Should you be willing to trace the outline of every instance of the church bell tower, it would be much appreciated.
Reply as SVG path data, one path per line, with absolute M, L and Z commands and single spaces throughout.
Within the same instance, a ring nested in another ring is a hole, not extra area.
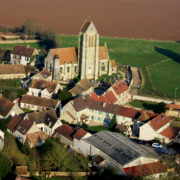
M 80 30 L 79 37 L 78 57 L 78 59 L 80 78 L 82 79 L 86 77 L 89 79 L 92 79 L 97 80 L 98 78 L 98 61 L 99 43 L 99 35 L 92 21 L 90 21 L 90 22 L 86 20 Z

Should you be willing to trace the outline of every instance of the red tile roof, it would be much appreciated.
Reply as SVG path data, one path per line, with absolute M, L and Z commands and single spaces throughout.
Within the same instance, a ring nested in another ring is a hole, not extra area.
M 171 139 L 173 139 L 178 133 L 178 131 L 170 125 L 171 126 L 169 126 L 163 130 L 160 134 Z
M 123 107 L 122 108 L 119 115 L 126 117 L 132 118 L 136 119 L 137 118 L 141 115 L 141 111 L 131 108 Z
M 152 119 L 152 120 L 148 122 L 152 128 L 156 131 L 165 125 L 170 122 L 168 118 L 166 117 L 164 113 L 159 114 L 157 117 L 156 117 Z
M 42 76 L 42 77 L 46 79 L 47 78 L 53 74 L 49 73 L 51 72 L 46 69 L 44 67 L 43 70 L 38 73 Z
M 115 60 L 111 60 L 112 66 L 113 67 L 117 67 Z
M 114 104 L 117 100 L 117 99 L 113 93 L 114 92 L 110 91 L 108 92 L 104 95 L 107 100 L 111 103 Z
M 103 47 L 99 47 L 99 55 L 98 59 L 101 60 L 105 59 L 109 59 L 105 46 L 101 46 Z
M 95 92 L 94 91 L 91 95 L 91 98 L 96 101 L 99 101 L 99 98 Z
M 79 130 L 73 137 L 79 140 L 85 136 L 88 132 L 81 128 L 80 130 L 79 128 Z
M 112 86 L 113 89 L 117 95 L 119 95 L 125 91 L 127 91 L 129 88 L 125 82 L 123 81 L 121 81 L 117 83 Z
M 126 174 L 130 176 L 146 176 L 155 174 L 164 173 L 162 172 L 167 172 L 167 168 L 159 162 L 156 162 L 152 163 L 146 164 L 135 166 L 124 168 L 123 169 Z
M 105 102 L 110 103 L 110 101 L 104 96 L 106 95 L 101 95 L 99 98 L 100 103 L 101 102 Z
M 180 110 L 180 105 L 174 104 L 166 104 L 166 107 L 171 110 L 171 109 L 174 110 Z
M 57 132 L 65 137 L 70 140 L 73 141 L 73 136 L 76 132 L 76 130 L 70 126 L 66 124 L 63 124 L 63 125 L 57 128 L 56 130 Z
M 69 48 L 64 48 L 50 49 L 51 52 L 54 59 L 55 54 L 56 55 L 58 55 L 60 60 L 60 65 L 63 65 L 65 61 L 67 65 L 68 64 L 71 64 L 73 60 L 74 64 L 77 64 L 77 55 L 75 47 L 67 47 Z

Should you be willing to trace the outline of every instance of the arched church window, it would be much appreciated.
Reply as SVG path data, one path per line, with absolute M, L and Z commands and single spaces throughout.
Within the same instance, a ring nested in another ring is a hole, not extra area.
M 70 67 L 68 65 L 67 70 L 67 72 L 70 72 Z
M 105 67 L 104 63 L 102 63 L 101 70 L 101 71 L 105 71 Z
M 90 75 L 91 71 L 91 68 L 89 67 L 88 72 Z
M 60 67 L 60 73 L 62 73 L 62 67 Z

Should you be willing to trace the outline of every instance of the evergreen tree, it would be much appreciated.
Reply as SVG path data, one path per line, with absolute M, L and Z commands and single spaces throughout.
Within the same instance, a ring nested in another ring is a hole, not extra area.
M 115 126 L 117 123 L 116 115 L 113 115 L 113 117 L 109 125 L 109 127 L 111 130 L 115 128 Z
M 21 149 L 22 153 L 27 154 L 25 155 L 29 155 L 31 150 L 30 148 L 27 140 L 26 139 Z
M 10 159 L 4 154 L 0 152 L 0 180 L 6 176 L 10 171 L 11 173 L 11 167 L 12 165 Z
M 165 113 L 166 111 L 166 104 L 163 102 L 161 102 L 157 104 L 155 109 L 155 113 L 162 114 L 160 113 Z

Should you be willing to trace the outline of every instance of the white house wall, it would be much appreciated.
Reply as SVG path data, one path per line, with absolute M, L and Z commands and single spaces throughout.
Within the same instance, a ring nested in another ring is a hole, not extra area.
M 140 127 L 139 128 L 139 139 L 142 140 L 150 140 L 154 139 L 154 134 L 155 132 L 152 128 L 147 122 L 146 124 L 145 124 Z

